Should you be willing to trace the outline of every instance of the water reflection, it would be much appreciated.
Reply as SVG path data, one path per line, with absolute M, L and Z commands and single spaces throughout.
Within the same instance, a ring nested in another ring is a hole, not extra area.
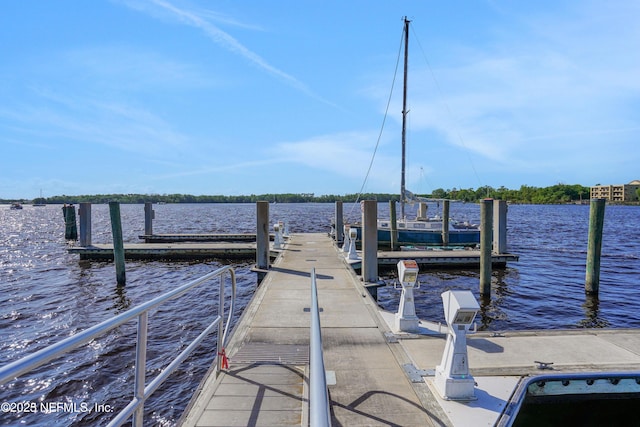
M 580 320 L 577 325 L 584 328 L 606 328 L 610 326 L 609 322 L 605 319 L 600 317 L 600 301 L 598 295 L 593 295 L 585 294 L 585 301 L 582 305 L 584 312 L 584 319 Z
M 489 330 L 492 323 L 496 321 L 506 321 L 508 317 L 503 308 L 507 305 L 506 299 L 510 294 L 508 285 L 506 279 L 508 275 L 506 269 L 497 269 L 492 272 L 492 278 L 491 295 L 479 295 L 478 302 L 481 308 L 479 313 L 480 317 L 480 323 L 478 327 L 479 330 Z M 493 329 L 500 329 L 500 325 Z
M 492 309 L 492 299 L 490 295 L 479 295 L 478 302 L 480 306 L 480 310 L 476 317 L 476 322 L 480 321 L 479 322 L 478 330 L 488 330 L 493 319 L 493 316 L 491 315 Z
M 127 297 L 126 290 L 126 286 L 117 284 L 114 290 L 114 294 L 113 299 L 114 302 L 112 308 L 118 313 L 126 311 L 130 307 L 131 303 L 131 299 Z

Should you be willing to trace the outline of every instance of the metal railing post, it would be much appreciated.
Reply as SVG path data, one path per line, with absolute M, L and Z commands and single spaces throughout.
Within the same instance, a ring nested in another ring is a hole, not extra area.
M 311 310 L 310 345 L 310 377 L 309 381 L 310 405 L 310 427 L 330 426 L 331 422 L 329 401 L 324 362 L 320 320 L 317 293 L 316 274 L 314 268 L 311 272 Z
M 224 352 L 224 344 L 235 308 L 236 280 L 235 271 L 228 266 L 216 270 L 116 316 L 24 357 L 0 367 L 0 385 L 11 381 L 79 347 L 125 323 L 138 319 L 137 330 L 136 355 L 134 377 L 134 397 L 106 426 L 119 426 L 131 419 L 134 426 L 143 426 L 145 402 L 194 350 L 217 327 L 218 333 L 218 351 Z M 208 282 L 216 277 L 220 277 L 220 293 L 218 314 L 208 326 L 177 356 L 157 375 L 146 385 L 146 367 L 148 332 L 148 315 L 149 311 L 172 299 L 179 297 L 197 286 Z M 224 320 L 225 277 L 228 272 L 231 277 L 231 299 L 226 324 Z
M 134 413 L 133 422 L 134 427 L 143 427 L 144 409 L 144 397 L 146 374 L 146 358 L 148 331 L 148 311 L 144 311 L 138 318 L 136 354 L 134 392 L 134 399 L 141 402 Z
M 221 318 L 218 324 L 217 349 L 217 374 L 219 374 L 222 369 L 223 365 L 223 358 L 225 357 L 224 340 L 224 293 L 225 295 L 224 278 L 225 274 L 221 274 L 220 277 L 219 304 L 218 312 Z

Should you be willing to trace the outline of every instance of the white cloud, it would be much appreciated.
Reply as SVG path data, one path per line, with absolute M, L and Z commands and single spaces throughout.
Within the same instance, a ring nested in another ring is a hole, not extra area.
M 295 77 L 271 64 L 259 54 L 246 47 L 238 40 L 212 23 L 211 19 L 237 27 L 242 26 L 238 21 L 227 18 L 221 18 L 221 15 L 211 11 L 191 10 L 179 7 L 169 1 L 161 0 L 138 1 L 134 0 L 129 0 L 124 3 L 134 9 L 157 16 L 160 11 L 166 13 L 183 24 L 197 28 L 203 32 L 218 45 L 231 52 L 247 60 L 264 71 L 283 81 L 288 85 L 310 97 L 327 104 L 335 107 L 335 104 L 331 103 L 312 91 L 307 85 Z M 244 29 L 251 27 L 243 25 Z
M 39 89 L 37 94 L 40 100 L 35 106 L 16 105 L 10 110 L 0 110 L 0 117 L 11 123 L 14 141 L 20 141 L 20 135 L 28 137 L 24 140 L 30 140 L 29 136 L 37 135 L 41 140 L 54 140 L 59 139 L 110 146 L 128 152 L 144 153 L 150 157 L 170 157 L 176 148 L 187 144 L 187 137 L 173 130 L 170 124 L 148 110 L 116 102 L 98 101 L 81 96 L 73 97 Z
M 274 149 L 269 150 L 271 155 L 279 157 L 288 162 L 305 165 L 318 170 L 324 170 L 347 177 L 364 179 L 367 169 L 372 157 L 376 143 L 377 135 L 367 132 L 346 132 L 337 134 L 323 135 L 309 138 L 301 141 L 291 142 L 284 142 L 277 144 Z M 391 159 L 383 153 L 378 152 L 374 161 L 374 172 L 382 165 L 388 164 Z
M 75 82 L 90 85 L 95 88 L 103 87 L 110 91 L 123 92 L 139 91 L 162 88 L 161 90 L 199 88 L 215 86 L 219 84 L 216 80 L 191 64 L 183 63 L 148 50 L 139 49 L 131 46 L 109 45 L 72 50 L 52 60 L 55 64 L 48 67 L 47 73 L 73 75 L 83 79 L 91 79 L 91 81 Z
M 500 48 L 466 52 L 469 61 L 460 59 L 457 63 L 435 71 L 446 94 L 442 102 L 435 93 L 433 84 L 427 87 L 419 79 L 414 85 L 416 92 L 411 98 L 412 125 L 417 129 L 432 129 L 444 135 L 450 144 L 464 146 L 488 159 L 505 164 L 524 166 L 548 162 L 550 158 L 566 151 L 577 151 L 591 144 L 601 144 L 603 135 L 613 135 L 622 140 L 638 134 L 637 122 L 628 117 L 629 100 L 640 101 L 640 60 L 633 52 L 640 51 L 640 34 L 628 15 L 596 12 L 589 7 L 587 12 L 574 11 L 575 15 L 585 14 L 579 24 L 574 24 L 565 17 L 557 22 L 550 16 L 531 18 L 530 27 L 521 30 L 529 33 L 526 38 L 496 41 Z M 606 26 L 606 32 L 599 27 Z

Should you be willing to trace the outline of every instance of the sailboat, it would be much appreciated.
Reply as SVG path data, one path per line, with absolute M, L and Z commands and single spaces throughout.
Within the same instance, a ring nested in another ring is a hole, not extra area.
M 480 243 L 480 231 L 478 225 L 451 219 L 445 221 L 439 216 L 428 217 L 426 213 L 427 208 L 426 199 L 417 197 L 405 187 L 406 141 L 407 97 L 409 37 L 409 26 L 410 22 L 405 16 L 404 21 L 404 69 L 401 147 L 402 151 L 400 202 L 400 217 L 397 221 L 397 237 L 395 241 L 400 245 L 424 245 L 439 246 L 443 245 L 443 227 L 448 226 L 448 244 L 459 246 L 474 246 Z M 387 245 L 391 243 L 391 220 L 377 219 L 377 236 L 379 245 Z M 415 220 L 407 219 L 405 213 L 405 203 L 420 203 L 418 214 Z M 352 224 L 351 228 L 357 229 L 359 239 L 361 235 L 361 224 Z
M 38 200 L 37 198 L 37 203 L 35 200 L 34 202 L 32 205 L 32 206 L 37 207 L 43 207 L 47 205 L 44 202 L 43 196 L 42 194 L 42 190 L 40 190 L 40 196 Z

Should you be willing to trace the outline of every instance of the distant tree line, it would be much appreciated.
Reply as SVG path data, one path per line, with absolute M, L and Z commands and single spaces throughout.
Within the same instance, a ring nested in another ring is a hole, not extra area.
M 586 187 L 578 184 L 573 185 L 559 184 L 548 187 L 537 187 L 522 185 L 519 190 L 506 189 L 503 185 L 497 189 L 489 186 L 480 187 L 476 190 L 470 189 L 455 189 L 447 190 L 439 189 L 435 190 L 430 197 L 463 201 L 468 202 L 476 202 L 484 198 L 490 198 L 508 201 L 513 203 L 530 204 L 555 204 L 570 203 L 590 199 L 590 187 Z
M 331 203 L 337 201 L 349 202 L 353 203 L 359 200 L 377 200 L 381 202 L 399 201 L 400 197 L 396 194 L 376 193 L 337 195 L 323 195 L 317 196 L 312 193 L 285 193 L 283 194 L 268 194 L 232 196 L 218 195 L 161 194 L 122 194 L 88 195 L 70 196 L 64 195 L 33 199 L 32 203 L 58 204 L 88 202 L 96 204 L 103 204 L 113 201 L 124 203 L 139 204 L 147 202 L 160 203 L 254 203 L 258 201 L 266 201 L 280 203 Z M 490 198 L 504 200 L 514 203 L 531 204 L 551 204 L 574 203 L 578 201 L 587 201 L 590 197 L 590 186 L 557 184 L 549 187 L 537 187 L 522 185 L 519 190 L 513 190 L 502 187 L 496 189 L 489 186 L 485 186 L 474 189 L 436 189 L 430 194 L 421 194 L 420 197 L 439 199 L 446 199 L 469 202 L 476 202 L 485 198 Z M 3 203 L 9 203 L 15 200 L 0 200 Z
M 122 203 L 140 204 L 145 202 L 160 203 L 254 203 L 258 201 L 266 201 L 280 203 L 304 203 L 313 202 L 320 203 L 341 200 L 347 202 L 352 202 L 358 199 L 358 194 L 346 195 L 324 195 L 318 196 L 308 193 L 297 194 L 293 193 L 286 193 L 282 194 L 269 194 L 229 196 L 223 195 L 207 195 L 173 194 L 116 194 L 94 195 L 82 195 L 74 196 L 64 195 L 33 199 L 33 203 L 58 204 L 75 204 L 83 202 L 88 202 L 96 204 L 103 204 L 114 201 Z M 371 199 L 383 201 L 394 200 L 399 200 L 399 195 L 366 193 L 359 196 L 359 200 Z

